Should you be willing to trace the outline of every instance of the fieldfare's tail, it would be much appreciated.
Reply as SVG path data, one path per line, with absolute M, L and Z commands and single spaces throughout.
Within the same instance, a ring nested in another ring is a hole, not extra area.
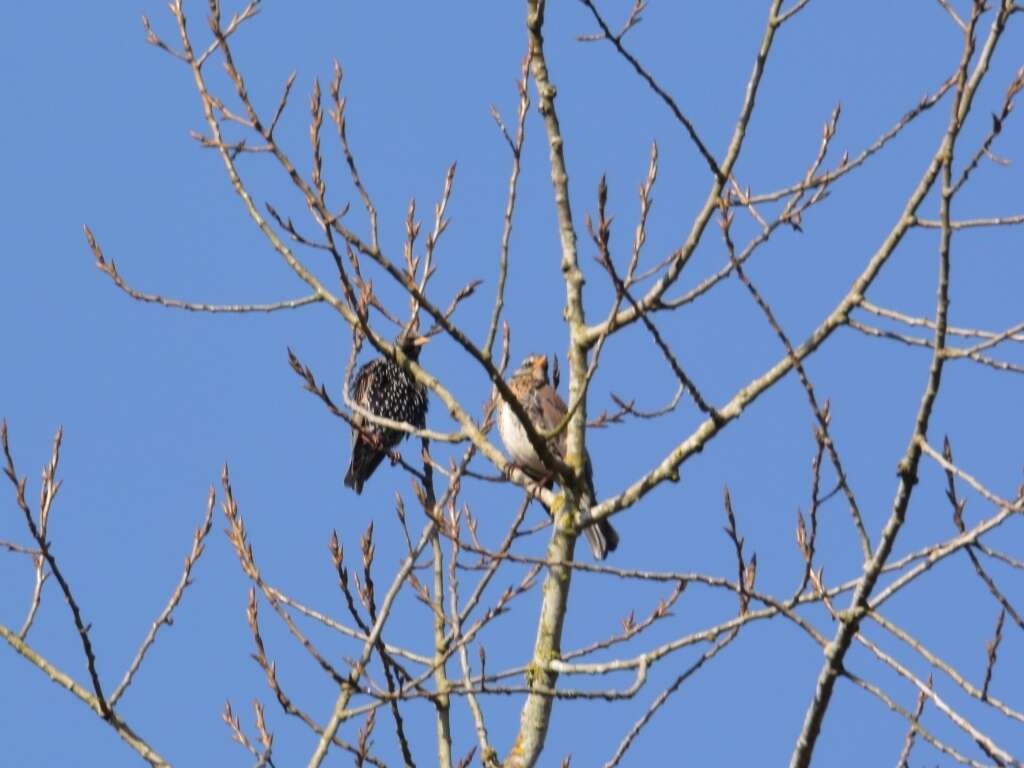
M 609 552 L 615 551 L 619 542 L 619 537 L 616 531 L 607 519 L 603 519 L 593 524 L 586 525 L 583 530 L 595 560 L 604 560 Z M 591 519 L 590 509 L 596 500 L 596 493 L 594 488 L 592 467 L 588 456 L 585 468 L 585 477 L 586 485 L 585 492 L 581 501 L 581 522 L 585 523 Z
M 618 534 L 607 520 L 603 519 L 596 523 L 585 527 L 584 533 L 595 559 L 604 560 L 609 552 L 613 551 L 617 548 L 619 541 Z M 586 516 L 589 517 L 589 509 Z

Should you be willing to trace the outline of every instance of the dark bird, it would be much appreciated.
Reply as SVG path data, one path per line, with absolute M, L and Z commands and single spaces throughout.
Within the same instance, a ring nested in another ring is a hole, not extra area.
M 559 425 L 567 413 L 567 407 L 549 381 L 547 356 L 530 354 L 508 380 L 509 387 L 524 409 L 537 432 L 551 431 Z M 526 431 L 507 403 L 502 401 L 499 408 L 498 427 L 502 440 L 514 463 L 539 480 L 549 474 L 527 437 Z M 617 547 L 619 536 L 607 519 L 596 523 L 585 527 L 584 532 L 595 559 L 602 560 Z M 587 455 L 585 465 L 585 492 L 581 501 L 581 513 L 584 519 L 589 518 L 590 508 L 596 498 L 590 459 Z M 549 448 L 557 458 L 565 459 L 567 435 L 564 429 L 559 435 L 549 441 Z
M 357 373 L 351 385 L 350 394 L 352 402 L 372 414 L 423 429 L 428 405 L 426 388 L 394 361 L 386 356 L 381 356 L 364 365 Z M 394 449 L 407 433 L 376 424 L 359 413 L 353 412 L 352 457 L 343 483 L 360 495 L 365 483 L 389 452 Z M 410 360 L 417 362 L 422 345 L 429 341 L 429 337 L 419 336 L 409 331 L 399 336 L 395 343 Z

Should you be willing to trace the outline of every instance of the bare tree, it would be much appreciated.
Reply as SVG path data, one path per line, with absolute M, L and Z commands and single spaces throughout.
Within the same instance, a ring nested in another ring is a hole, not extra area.
M 97 267 L 132 299 L 200 313 L 276 312 L 326 304 L 352 332 L 352 346 L 342 380 L 327 383 L 290 351 L 289 360 L 303 387 L 360 436 L 368 422 L 404 432 L 421 448 L 417 460 L 391 455 L 413 482 L 415 502 L 396 491 L 395 511 L 404 540 L 404 559 L 390 574 L 376 562 L 373 525 L 355 547 L 333 531 L 328 546 L 348 616 L 332 615 L 279 588 L 257 559 L 225 466 L 220 481 L 220 502 L 233 552 L 251 585 L 246 606 L 253 654 L 281 711 L 310 730 L 308 766 L 322 765 L 332 749 L 347 752 L 357 765 L 385 765 L 380 743 L 407 764 L 534 766 L 540 762 L 555 709 L 594 699 L 611 708 L 638 697 L 647 702 L 605 764 L 619 765 L 668 699 L 756 623 L 789 623 L 821 658 L 789 762 L 794 767 L 836 761 L 815 747 L 842 686 L 859 688 L 905 722 L 906 738 L 896 763 L 904 767 L 918 742 L 962 765 L 1022 765 L 1018 747 L 992 734 L 1024 720 L 1021 704 L 994 695 L 1004 634 L 1024 629 L 1021 611 L 1006 583 L 1024 570 L 1018 541 L 1003 533 L 1024 509 L 1024 494 L 1012 478 L 987 478 L 985 468 L 958 465 L 951 444 L 932 427 L 947 364 L 984 366 L 1007 377 L 1024 373 L 1007 350 L 1024 342 L 1024 321 L 1000 330 L 955 326 L 950 317 L 954 236 L 972 228 L 1021 226 L 1024 214 L 957 219 L 953 205 L 971 194 L 976 169 L 999 159 L 994 150 L 1024 83 L 1024 67 L 1007 83 L 980 143 L 961 141 L 967 121 L 989 119 L 979 96 L 997 50 L 1024 7 L 1009 0 L 971 1 L 965 14 L 938 0 L 963 38 L 959 58 L 932 89 L 859 153 L 834 155 L 841 109 L 828 116 L 808 165 L 781 188 L 753 192 L 736 173 L 755 109 L 772 110 L 758 96 L 779 35 L 799 21 L 810 0 L 771 0 L 737 119 L 721 155 L 628 41 L 647 8 L 643 0 L 614 20 L 592 0 L 578 0 L 594 23 L 580 41 L 605 47 L 667 108 L 707 167 L 707 191 L 675 250 L 649 258 L 644 249 L 660 161 L 655 144 L 639 189 L 639 210 L 626 251 L 613 244 L 608 185 L 601 179 L 592 216 L 572 210 L 566 157 L 574 142 L 558 122 L 557 74 L 545 55 L 545 0 L 526 0 L 525 41 L 514 120 L 492 111 L 511 162 L 492 309 L 482 334 L 457 322 L 458 308 L 481 287 L 475 274 L 451 295 L 439 295 L 431 279 L 448 266 L 441 256 L 457 169 L 449 167 L 425 230 L 410 203 L 402 255 L 384 250 L 375 203 L 349 142 L 341 64 L 335 63 L 326 91 L 314 80 L 308 105 L 311 172 L 305 173 L 275 132 L 297 82 L 292 75 L 272 108 L 256 104 L 231 44 L 258 15 L 256 0 L 225 20 L 218 0 L 209 0 L 209 31 L 187 21 L 184 0 L 169 4 L 176 35 L 162 35 L 144 18 L 147 41 L 179 61 L 194 83 L 207 125 L 193 138 L 216 154 L 245 210 L 270 247 L 305 288 L 302 297 L 270 304 L 214 305 L 169 298 L 133 288 L 87 227 L 85 233 Z M 642 512 L 652 490 L 681 478 L 686 465 L 786 378 L 796 377 L 805 395 L 813 438 L 809 504 L 795 516 L 797 581 L 788 592 L 763 590 L 728 489 L 723 494 L 724 529 L 733 560 L 728 573 L 639 569 L 626 549 L 606 564 L 576 558 L 576 541 L 585 526 Z M 817 206 L 857 171 L 884 156 L 893 141 L 942 104 L 949 113 L 928 163 L 862 270 L 810 333 L 794 336 L 748 272 L 753 257 L 781 234 L 813 226 Z M 205 545 L 217 499 L 213 488 L 176 587 L 116 686 L 100 680 L 88 626 L 57 560 L 49 534 L 61 441 L 58 431 L 35 509 L 15 463 L 5 424 L 1 433 L 7 474 L 28 535 L 0 545 L 35 570 L 34 586 L 20 630 L 0 623 L 0 634 L 14 650 L 87 705 L 151 766 L 169 765 L 122 717 L 118 705 L 162 627 L 170 623 Z M 540 117 L 534 137 L 547 145 L 564 293 L 567 416 L 553 430 L 539 431 L 507 384 L 512 331 L 502 320 L 508 273 L 521 163 L 533 103 Z M 846 330 L 925 351 L 917 410 L 898 468 L 891 508 L 879 526 L 864 511 L 831 428 L 833 407 L 813 383 L 806 362 Z M 665 328 L 684 307 L 714 300 L 728 282 L 738 283 L 777 342 L 777 360 L 725 397 L 712 397 Z M 886 604 L 909 589 L 941 602 L 942 589 L 927 587 L 938 563 L 965 557 L 992 598 L 994 622 L 978 674 L 945 659 L 891 616 Z M 588 428 L 642 431 L 684 410 L 696 415 L 696 426 L 665 453 L 649 456 L 648 471 L 591 505 L 586 502 Z M 667 404 L 643 410 L 627 393 L 595 417 L 592 385 L 608 342 L 634 325 L 662 359 L 676 392 Z M 364 345 L 396 363 L 431 393 L 453 424 L 435 413 L 426 429 L 381 418 L 350 397 L 353 374 Z M 580 574 L 663 591 L 645 616 L 627 615 L 618 631 L 566 649 L 566 618 Z M 869 300 L 876 279 L 915 229 L 936 235 L 935 312 L 924 318 Z M 88 683 L 76 682 L 29 645 L 29 633 L 50 577 L 67 601 L 86 661 Z M 267 606 L 337 689 L 333 703 L 285 689 L 261 630 Z M 453 394 L 453 374 L 410 359 L 392 339 L 403 326 L 457 346 L 470 369 L 493 387 L 492 401 L 479 408 Z M 898 557 L 896 548 L 926 463 L 941 471 L 954 526 L 931 525 L 929 542 Z M 296 764 L 299 758 L 275 753 L 271 714 L 257 701 L 251 728 L 227 703 L 222 719 L 257 765 Z M 480 534 L 478 509 L 462 500 L 469 485 L 519 485 L 522 500 L 497 539 Z M 515 657 L 495 658 L 487 641 L 503 616 L 533 593 L 539 602 L 533 646 Z M 244 173 L 252 162 L 270 163 L 310 215 L 303 224 L 256 199 Z M 532 475 L 507 460 L 493 429 L 499 402 L 512 410 L 546 469 L 546 477 Z M 846 576 L 818 553 L 826 506 L 845 508 L 846 520 L 826 518 L 857 553 L 859 567 Z M 329 193 L 322 141 L 337 142 L 360 214 Z M 431 650 L 393 630 L 395 617 L 418 601 L 432 614 Z M 723 254 L 721 267 L 684 291 L 681 280 L 701 244 Z M 691 586 L 708 590 L 736 608 L 675 615 Z M 434 710 L 436 738 L 431 746 L 410 736 L 407 718 L 423 702 Z M 340 635 L 351 650 L 342 658 L 319 649 L 311 627 Z M 406 313 L 374 292 L 373 275 L 392 282 L 409 301 Z M 588 298 L 583 272 L 607 280 L 610 305 Z M 493 701 L 512 697 L 519 705 L 518 723 L 490 715 Z M 321 256 L 333 267 L 329 281 L 313 263 Z M 547 537 L 542 557 L 528 548 L 539 537 Z M 211 77 L 213 63 L 222 62 L 227 80 Z M 564 432 L 565 455 L 553 449 Z M 539 504 L 548 514 L 527 516 Z

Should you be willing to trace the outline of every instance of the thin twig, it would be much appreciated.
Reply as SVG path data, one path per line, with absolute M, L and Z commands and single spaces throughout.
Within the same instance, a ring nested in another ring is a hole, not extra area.
M 89 633 L 89 626 L 84 624 L 79 606 L 72 594 L 69 584 L 58 565 L 44 534 L 46 521 L 51 504 L 60 487 L 60 483 L 55 479 L 59 461 L 63 430 L 59 428 L 54 438 L 50 461 L 43 471 L 40 511 L 40 526 L 37 527 L 25 498 L 26 478 L 18 479 L 9 446 L 7 422 L 3 419 L 0 423 L 0 439 L 5 459 L 5 473 L 15 489 L 17 506 L 22 510 L 28 528 L 50 570 L 57 581 L 68 605 L 86 658 L 87 666 L 97 705 L 103 718 L 108 721 L 113 718 L 113 713 L 104 695 L 96 667 L 96 659 Z
M 185 560 L 182 574 L 166 606 L 153 623 L 121 681 L 110 697 L 109 703 L 113 707 L 130 685 L 147 652 L 152 645 L 161 626 L 173 624 L 172 614 L 180 602 L 185 590 L 191 583 L 191 573 L 193 568 L 204 550 L 204 541 L 211 528 L 215 499 L 215 492 L 211 486 L 208 493 L 207 508 L 203 521 L 194 533 L 191 550 Z

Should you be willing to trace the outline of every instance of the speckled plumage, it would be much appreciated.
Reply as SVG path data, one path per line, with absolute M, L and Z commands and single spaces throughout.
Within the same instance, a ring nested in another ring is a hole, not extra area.
M 353 402 L 373 414 L 395 421 L 404 422 L 421 429 L 425 427 L 425 418 L 428 405 L 426 389 L 393 360 L 382 356 L 367 363 L 358 371 L 351 385 L 350 395 Z M 352 416 L 356 426 L 352 431 L 352 457 L 343 483 L 360 495 L 364 484 L 391 450 L 405 437 L 406 433 L 378 425 L 356 412 Z M 396 342 L 408 358 L 417 361 L 420 349 L 426 338 L 413 335 L 400 336 Z
M 546 355 L 529 355 L 508 380 L 509 387 L 520 403 L 537 431 L 543 432 L 553 430 L 567 414 L 567 408 L 548 378 L 547 359 Z M 528 439 L 524 428 L 507 403 L 501 402 L 498 415 L 498 427 L 501 438 L 514 463 L 536 477 L 541 478 L 548 472 Z M 618 534 L 606 519 L 583 529 L 595 559 L 602 560 L 618 546 Z M 581 515 L 586 518 L 596 497 L 591 462 L 587 455 L 585 466 L 586 491 L 581 501 Z M 551 439 L 549 446 L 554 455 L 563 460 L 566 452 L 567 433 L 564 429 L 557 437 Z

